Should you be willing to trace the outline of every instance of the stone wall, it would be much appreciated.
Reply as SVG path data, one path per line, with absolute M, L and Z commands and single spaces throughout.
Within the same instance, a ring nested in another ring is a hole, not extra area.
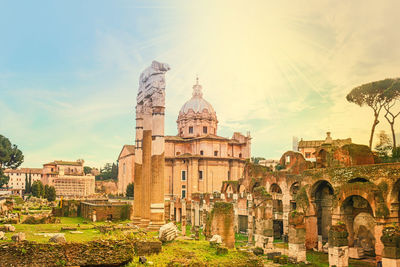
M 161 250 L 161 241 L 139 241 L 127 239 L 125 240 L 110 240 L 92 241 L 84 243 L 48 244 L 39 244 L 34 242 L 8 243 L 0 244 L 0 265 L 5 267 L 10 266 L 16 267 L 23 266 L 77 266 L 118 266 L 130 262 L 134 255 L 146 255 L 154 253 L 159 253 Z
M 119 203 L 115 203 L 109 202 L 103 204 L 99 204 L 86 202 L 82 202 L 80 206 L 81 216 L 86 219 L 93 220 L 93 215 L 96 214 L 96 221 L 115 220 L 126 220 L 131 218 L 132 212 L 132 205 L 123 202 Z
M 229 248 L 233 248 L 235 243 L 234 226 L 234 214 L 233 207 L 232 203 L 221 202 L 217 202 L 214 204 L 214 208 L 211 213 L 211 235 L 219 235 L 222 237 L 222 241 L 225 246 Z

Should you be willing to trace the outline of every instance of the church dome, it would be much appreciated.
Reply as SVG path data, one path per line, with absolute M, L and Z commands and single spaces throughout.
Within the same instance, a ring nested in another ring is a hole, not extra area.
M 182 107 L 179 113 L 182 114 L 187 114 L 191 110 L 195 113 L 201 113 L 205 111 L 211 114 L 215 114 L 215 112 L 211 104 L 202 97 L 203 96 L 202 91 L 202 86 L 198 84 L 198 79 L 197 77 L 197 81 L 193 88 L 192 98 L 185 103 Z
M 197 77 L 196 83 L 193 88 L 192 98 L 185 103 L 180 110 L 177 122 L 178 126 L 179 136 L 184 137 L 195 137 L 203 135 L 211 134 L 216 135 L 217 125 L 218 121 L 217 120 L 216 113 L 211 104 L 203 98 L 202 87 L 199 83 Z

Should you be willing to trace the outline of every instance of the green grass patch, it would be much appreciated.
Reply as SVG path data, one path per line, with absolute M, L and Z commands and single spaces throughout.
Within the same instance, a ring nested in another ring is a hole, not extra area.
M 229 250 L 228 254 L 224 255 L 217 255 L 216 253 L 217 249 L 209 245 L 209 242 L 205 241 L 181 240 L 176 240 L 164 245 L 161 253 L 148 256 L 146 256 L 147 260 L 153 262 L 154 266 L 168 266 L 168 264 L 177 264 L 172 266 L 245 266 L 249 257 L 247 254 L 234 250 Z M 127 267 L 139 266 L 137 255 Z
M 11 242 L 11 236 L 16 233 L 20 232 L 24 232 L 28 241 L 34 241 L 40 243 L 47 243 L 50 237 L 46 237 L 42 235 L 35 235 L 35 233 L 64 233 L 67 241 L 70 242 L 84 242 L 93 240 L 101 238 L 105 238 L 109 236 L 104 234 L 100 233 L 101 232 L 93 227 L 106 224 L 105 222 L 98 222 L 94 223 L 80 217 L 60 217 L 61 223 L 55 224 L 14 224 L 16 229 L 15 233 L 6 233 L 7 240 L 1 242 Z M 71 234 L 70 231 L 61 231 L 61 227 L 75 227 L 79 231 L 84 232 L 80 234 Z M 130 221 L 123 221 L 119 223 L 126 223 Z M 154 233 L 155 236 L 158 233 Z

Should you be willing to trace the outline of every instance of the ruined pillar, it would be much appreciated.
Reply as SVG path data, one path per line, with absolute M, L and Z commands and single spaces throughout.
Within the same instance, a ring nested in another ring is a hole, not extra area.
M 248 245 L 252 246 L 253 244 L 254 224 L 253 226 L 253 222 L 253 203 L 251 194 L 250 193 L 247 197 L 248 217 L 248 230 L 247 228 L 248 236 Z
M 228 248 L 234 248 L 235 243 L 234 222 L 234 218 L 233 207 L 232 203 L 222 202 L 216 202 L 213 209 L 211 213 L 211 235 L 220 235 L 222 239 L 222 243 Z
M 306 232 L 304 218 L 304 214 L 299 212 L 294 211 L 289 214 L 289 251 L 288 256 L 296 262 L 306 262 L 306 246 L 305 248 Z
M 138 104 L 136 107 L 136 129 L 135 152 L 135 157 L 134 180 L 134 202 L 133 206 L 134 210 L 133 215 L 133 221 L 136 225 L 140 224 L 142 217 L 143 200 L 142 197 L 143 190 L 142 175 L 142 152 L 143 130 L 143 114 L 142 105 Z
M 172 221 L 175 221 L 175 200 L 173 199 L 171 199 L 170 204 L 170 218 L 168 218 Z
M 194 226 L 199 227 L 200 225 L 200 205 L 198 201 L 195 201 L 194 204 Z
M 144 227 L 148 226 L 152 229 L 158 229 L 164 222 L 164 166 L 165 162 L 164 157 L 164 119 L 165 97 L 165 73 L 171 68 L 166 64 L 153 61 L 150 67 L 146 68 L 141 74 L 139 80 L 139 88 L 137 98 L 137 106 L 136 115 L 137 119 L 136 132 L 135 177 L 135 198 L 134 221 Z
M 329 246 L 328 250 L 329 258 L 329 266 L 343 267 L 347 267 L 348 265 L 349 254 L 348 239 L 349 234 L 348 233 L 345 224 L 338 224 L 336 225 L 332 225 L 329 231 L 328 238 Z
M 233 200 L 234 216 L 234 229 L 235 233 L 237 233 L 239 232 L 238 215 L 239 217 L 238 212 L 238 195 L 237 193 L 233 193 Z
M 148 227 L 150 220 L 150 214 L 151 192 L 151 188 L 150 186 L 152 166 L 151 165 L 152 131 L 152 125 L 151 104 L 150 99 L 145 99 L 143 110 L 143 139 L 142 146 L 143 144 L 142 153 L 142 205 L 143 205 L 141 210 L 142 214 L 140 226 L 144 227 Z
M 389 226 L 383 228 L 382 233 L 380 240 L 381 240 L 384 246 L 382 254 L 382 266 L 385 267 L 399 267 L 400 265 L 400 230 L 398 226 Z
M 164 216 L 164 170 L 165 166 L 164 143 L 164 106 L 160 106 L 165 104 L 164 95 L 158 94 L 154 94 L 152 99 L 153 105 L 152 122 L 152 144 L 151 165 L 152 169 L 150 186 L 151 190 L 150 222 L 149 227 L 151 229 L 158 229 L 165 223 Z

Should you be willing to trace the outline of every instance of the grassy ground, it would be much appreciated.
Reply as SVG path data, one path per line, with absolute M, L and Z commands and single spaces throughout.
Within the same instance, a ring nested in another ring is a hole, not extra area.
M 41 243 L 47 243 L 50 237 L 46 237 L 39 235 L 33 235 L 36 233 L 65 233 L 66 240 L 69 242 L 83 242 L 92 240 L 104 237 L 104 234 L 100 233 L 99 230 L 93 228 L 96 225 L 102 225 L 106 222 L 99 222 L 93 223 L 86 220 L 80 217 L 60 217 L 61 223 L 57 224 L 15 224 L 16 231 L 13 233 L 6 233 L 7 240 L 1 242 L 11 242 L 11 236 L 16 233 L 20 232 L 24 232 L 28 241 L 33 241 Z M 61 227 L 75 227 L 79 231 L 84 232 L 81 234 L 72 234 L 68 231 L 61 231 Z M 78 224 L 80 225 L 78 228 Z
M 328 260 L 328 254 L 326 254 L 321 252 L 307 251 L 307 261 L 311 263 L 307 265 L 305 264 L 288 264 L 284 266 L 291 267 L 301 267 L 305 266 L 322 267 L 329 267 Z M 376 264 L 369 263 L 364 261 L 349 259 L 349 267 L 374 267 L 375 265 Z
M 148 256 L 146 256 L 147 260 L 153 262 L 154 266 L 170 266 L 186 266 L 203 266 L 203 264 L 207 264 L 207 266 L 245 266 L 249 256 L 236 250 L 229 250 L 228 254 L 224 255 L 216 255 L 216 249 L 210 246 L 209 242 L 205 241 L 183 240 L 176 240 L 164 245 L 161 253 Z M 140 266 L 144 266 L 138 264 L 139 257 L 135 257 L 133 261 L 127 267 Z

